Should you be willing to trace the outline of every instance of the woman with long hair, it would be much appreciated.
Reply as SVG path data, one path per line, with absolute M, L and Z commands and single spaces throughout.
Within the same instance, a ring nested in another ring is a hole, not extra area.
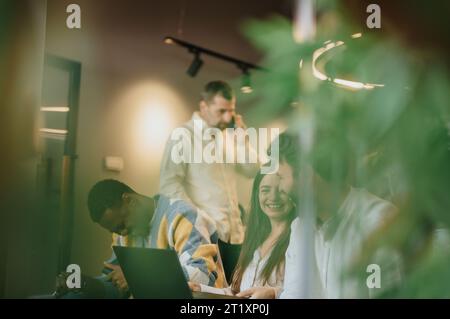
M 291 196 L 293 185 L 292 179 L 283 177 L 279 174 L 267 174 L 258 173 L 253 183 L 250 211 L 248 215 L 247 228 L 238 263 L 234 272 L 231 287 L 225 289 L 220 292 L 216 289 L 211 289 L 207 286 L 190 284 L 193 291 L 216 292 L 242 297 L 261 298 L 276 298 L 283 285 L 285 253 L 289 243 L 291 222 L 296 216 L 295 202 Z M 292 170 L 288 164 L 281 163 L 279 169 Z

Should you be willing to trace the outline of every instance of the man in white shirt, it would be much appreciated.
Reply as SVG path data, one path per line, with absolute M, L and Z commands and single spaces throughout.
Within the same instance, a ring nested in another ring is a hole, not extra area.
M 187 138 L 190 148 L 194 153 L 190 161 L 174 161 L 174 155 L 178 150 L 179 141 L 173 139 L 174 132 L 167 142 L 161 166 L 160 183 L 160 193 L 170 197 L 187 200 L 206 213 L 215 221 L 219 237 L 222 241 L 233 244 L 241 244 L 244 236 L 244 228 L 242 223 L 238 200 L 236 177 L 236 171 L 250 178 L 254 177 L 259 167 L 258 162 L 232 163 L 228 161 L 218 162 L 212 162 L 201 158 L 203 149 L 218 138 L 225 140 L 220 151 L 217 147 L 214 152 L 223 152 L 228 160 L 229 143 L 234 137 L 224 133 L 226 128 L 246 128 L 241 116 L 236 114 L 235 106 L 236 100 L 233 91 L 229 85 L 222 81 L 212 81 L 205 86 L 200 103 L 200 110 L 194 113 L 191 120 L 183 125 L 184 133 L 183 138 Z M 211 136 L 206 141 L 203 134 L 206 129 L 216 129 L 222 136 Z M 248 151 L 248 159 L 253 151 L 246 140 L 244 145 L 236 145 Z M 200 150 L 200 161 L 198 156 Z
M 300 187 L 298 196 L 301 198 L 300 215 L 291 225 L 291 234 L 289 246 L 286 255 L 285 282 L 280 298 L 367 298 L 376 294 L 382 289 L 367 287 L 366 278 L 352 274 L 355 265 L 369 236 L 398 210 L 393 204 L 374 195 L 363 188 L 351 187 L 352 164 L 349 158 L 352 154 L 346 149 L 331 148 L 327 151 L 317 152 L 313 162 L 314 168 L 307 164 L 302 165 L 301 169 L 294 178 Z M 381 268 L 381 288 L 386 288 L 395 281 L 399 281 L 400 273 L 398 256 L 395 252 L 379 250 L 369 258 L 371 264 L 379 264 Z M 299 150 L 286 150 L 280 147 L 280 158 L 285 152 L 300 153 Z M 367 278 L 366 268 L 366 264 L 363 271 Z M 339 172 L 333 171 L 336 167 L 340 168 Z
M 381 280 L 380 287 L 371 287 L 367 285 L 366 279 L 351 273 L 353 267 L 363 251 L 363 245 L 368 239 L 397 209 L 392 203 L 378 197 L 364 189 L 347 186 L 342 186 L 333 204 L 329 205 L 320 205 L 324 200 L 315 200 L 317 215 L 322 222 L 305 222 L 306 211 L 291 224 L 291 236 L 288 249 L 286 253 L 285 285 L 279 298 L 368 298 L 377 294 L 400 280 L 400 264 L 399 257 L 395 252 L 378 250 L 370 259 L 370 264 L 380 265 L 381 273 Z M 314 173 L 314 192 L 321 194 L 330 194 L 330 184 Z M 338 207 L 337 213 L 332 214 L 333 207 Z M 329 198 L 325 197 L 325 202 L 329 202 Z
M 285 285 L 280 298 L 368 298 L 375 295 L 380 291 L 399 280 L 398 256 L 392 252 L 380 251 L 380 254 L 372 259 L 371 263 L 379 265 L 381 270 L 381 283 L 379 288 L 368 287 L 365 278 L 349 275 L 354 263 L 362 252 L 364 241 L 392 214 L 397 210 L 392 204 L 370 193 L 366 189 L 352 187 L 338 211 L 336 215 L 330 218 L 322 225 L 314 229 L 314 234 L 310 242 L 313 249 L 308 249 L 303 243 L 305 229 L 301 218 L 297 218 L 291 225 L 291 239 L 286 255 L 286 262 Z M 305 250 L 309 251 L 311 259 L 305 262 Z M 301 290 L 307 280 L 308 282 L 308 291 Z M 390 256 L 390 264 L 386 264 L 387 256 Z M 305 264 L 309 269 L 305 272 Z

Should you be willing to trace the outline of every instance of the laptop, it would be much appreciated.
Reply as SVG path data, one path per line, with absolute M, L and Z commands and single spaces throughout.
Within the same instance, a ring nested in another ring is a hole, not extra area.
M 114 246 L 113 249 L 123 272 L 131 293 L 135 299 L 243 299 L 238 297 L 200 292 L 192 292 L 189 287 L 177 255 L 174 250 L 170 250 Z

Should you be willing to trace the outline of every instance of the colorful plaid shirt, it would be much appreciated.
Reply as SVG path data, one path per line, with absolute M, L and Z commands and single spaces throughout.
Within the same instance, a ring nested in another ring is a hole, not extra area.
M 113 234 L 113 246 L 138 247 L 145 248 L 172 249 L 176 251 L 186 278 L 189 281 L 219 288 L 226 286 L 223 268 L 217 244 L 218 236 L 213 221 L 205 214 L 200 212 L 190 204 L 182 200 L 178 200 L 170 199 L 162 195 L 156 196 L 157 202 L 157 207 L 151 222 L 149 235 L 145 237 L 122 236 Z M 107 263 L 118 264 L 114 252 L 112 257 Z

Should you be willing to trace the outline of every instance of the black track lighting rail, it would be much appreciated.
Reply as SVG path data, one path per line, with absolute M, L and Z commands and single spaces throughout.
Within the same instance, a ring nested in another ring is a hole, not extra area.
M 186 48 L 189 52 L 193 54 L 197 57 L 202 54 L 206 55 L 211 56 L 218 59 L 223 60 L 236 65 L 243 73 L 248 73 L 248 71 L 252 69 L 262 71 L 269 71 L 264 68 L 254 64 L 223 54 L 219 52 L 208 49 L 185 41 L 169 36 L 164 38 L 164 43 L 169 44 L 175 44 Z

